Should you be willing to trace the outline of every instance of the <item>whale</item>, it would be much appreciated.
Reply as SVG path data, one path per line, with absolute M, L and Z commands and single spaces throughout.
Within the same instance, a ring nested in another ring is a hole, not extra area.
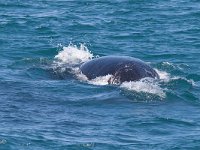
M 88 80 L 91 80 L 101 76 L 111 75 L 111 76 L 108 80 L 108 84 L 120 84 L 124 82 L 135 81 L 137 81 L 143 78 L 150 77 L 150 78 L 159 79 L 159 76 L 157 72 L 149 65 L 140 59 L 128 56 L 103 56 L 101 57 L 92 59 L 82 64 L 80 67 L 81 72 L 86 76 Z

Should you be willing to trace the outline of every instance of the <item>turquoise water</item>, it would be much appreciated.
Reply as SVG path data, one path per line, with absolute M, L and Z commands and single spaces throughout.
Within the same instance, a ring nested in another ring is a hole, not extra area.
M 92 149 L 96 150 L 109 149 L 124 149 L 128 150 L 139 149 L 200 149 L 200 66 L 200 3 L 196 0 L 164 0 L 160 1 L 152 0 L 140 0 L 92 1 L 42 0 L 0 0 L 0 7 L 0 89 L 0 149 L 5 150 L 27 149 L 36 150 L 40 149 L 49 150 L 77 149 L 85 150 Z M 82 63 L 96 56 L 120 55 L 136 57 L 148 63 L 158 72 L 161 77 L 159 81 L 145 79 L 140 81 L 127 83 L 117 86 L 106 85 L 106 77 L 99 78 L 93 81 L 89 81 L 80 74 L 78 67 Z

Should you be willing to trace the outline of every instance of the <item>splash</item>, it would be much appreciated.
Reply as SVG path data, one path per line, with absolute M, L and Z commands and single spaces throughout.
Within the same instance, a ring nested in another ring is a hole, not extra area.
M 63 50 L 58 53 L 55 57 L 56 61 L 57 60 L 59 61 L 56 63 L 62 64 L 66 64 L 70 66 L 77 65 L 85 62 L 93 58 L 94 57 L 93 55 L 84 44 L 80 44 L 80 47 L 77 46 L 70 43 L 67 47 L 63 47 Z

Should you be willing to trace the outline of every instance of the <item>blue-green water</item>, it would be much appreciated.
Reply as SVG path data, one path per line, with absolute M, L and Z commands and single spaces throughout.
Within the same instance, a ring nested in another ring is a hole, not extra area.
M 124 149 L 128 150 L 139 149 L 200 149 L 200 38 L 200 4 L 198 0 L 147 0 L 126 0 L 106 1 L 88 0 L 82 1 L 54 0 L 0 0 L 0 116 L 0 150 L 25 150 L 29 149 L 39 150 L 88 149 L 100 150 L 107 149 Z M 101 85 L 104 79 L 98 79 L 98 81 L 90 82 L 82 79 L 72 64 L 88 60 L 91 55 L 95 56 L 119 55 L 136 57 L 146 61 L 158 71 L 161 77 L 160 81 L 141 81 L 120 86 Z

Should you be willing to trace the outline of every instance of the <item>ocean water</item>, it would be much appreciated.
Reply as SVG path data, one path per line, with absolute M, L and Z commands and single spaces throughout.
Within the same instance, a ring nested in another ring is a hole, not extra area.
M 110 1 L 104 0 L 100 1 L 94 0 L 56 0 L 0 0 L 0 111 L 0 150 L 7 150 L 95 150 L 118 149 L 123 150 L 146 149 L 163 149 L 167 150 L 178 149 L 200 149 L 200 16 L 200 4 L 198 0 L 122 0 Z M 120 85 L 107 85 L 109 75 L 89 81 L 80 72 L 79 67 L 82 63 L 94 58 L 109 55 L 131 56 L 143 60 L 156 69 L 160 76 L 160 80 L 145 79 L 135 82 L 127 82 Z

